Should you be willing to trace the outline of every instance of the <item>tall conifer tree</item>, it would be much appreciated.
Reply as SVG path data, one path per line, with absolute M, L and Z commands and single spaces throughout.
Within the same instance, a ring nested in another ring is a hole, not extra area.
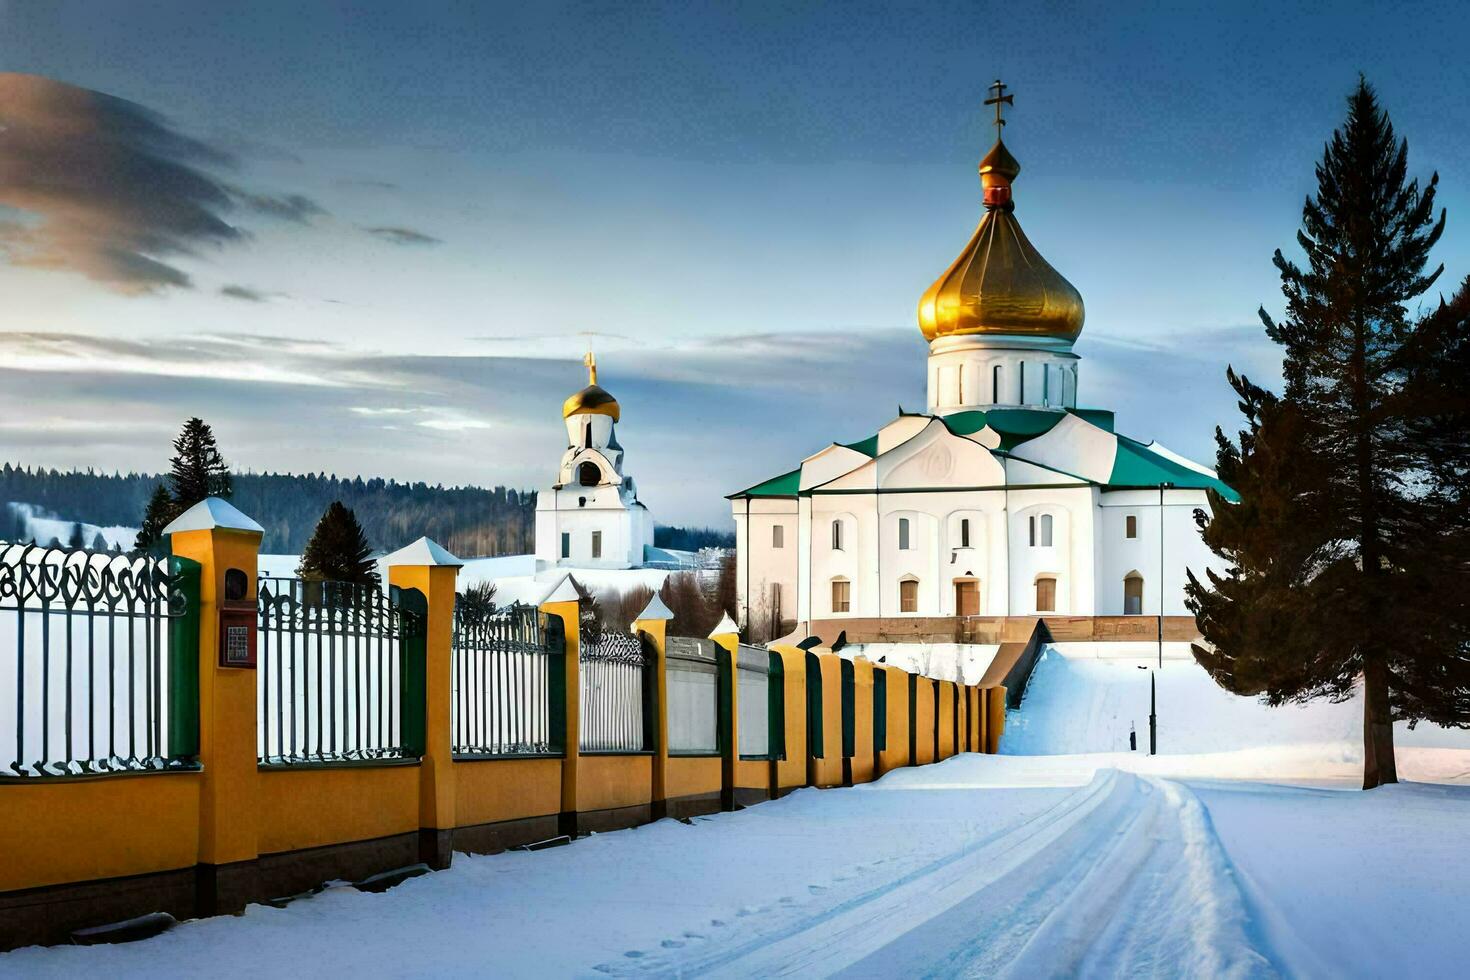
M 159 483 L 155 487 L 149 499 L 134 545 L 134 551 L 154 553 L 162 551 L 162 531 L 180 512 L 169 490 L 163 483 Z
M 352 583 L 359 585 L 378 585 L 379 578 L 367 538 L 353 511 L 338 501 L 333 501 L 322 515 L 299 563 L 298 575 L 308 580 Z
M 1470 688 L 1470 668 L 1446 619 L 1425 619 L 1439 587 L 1424 576 L 1423 534 L 1431 521 L 1421 477 L 1426 465 L 1424 440 L 1416 438 L 1415 330 L 1406 307 L 1432 285 L 1440 270 L 1425 274 L 1429 251 L 1443 232 L 1445 217 L 1433 215 L 1437 174 L 1422 188 L 1407 176 L 1407 142 L 1398 140 L 1371 87 L 1362 79 L 1349 100 L 1347 120 L 1330 140 L 1316 169 L 1317 193 L 1306 200 L 1298 242 L 1308 259 L 1304 269 L 1275 252 L 1287 313 L 1279 323 L 1260 311 L 1268 336 L 1283 347 L 1284 393 L 1279 397 L 1230 372 L 1247 424 L 1236 446 L 1217 432 L 1219 474 L 1242 494 L 1239 506 L 1212 495 L 1213 520 L 1204 529 L 1205 541 L 1230 564 L 1226 575 L 1209 574 L 1209 587 L 1191 576 L 1186 592 L 1208 647 L 1196 646 L 1195 657 L 1223 686 L 1239 694 L 1262 694 L 1270 704 L 1349 696 L 1360 686 L 1364 696 L 1364 788 L 1396 781 L 1392 721 L 1453 720 Z
M 219 450 L 212 429 L 200 418 L 194 417 L 187 420 L 173 444 L 175 454 L 171 459 L 170 483 L 174 499 L 180 512 L 211 496 L 226 498 L 231 496 L 232 484 L 229 468 Z

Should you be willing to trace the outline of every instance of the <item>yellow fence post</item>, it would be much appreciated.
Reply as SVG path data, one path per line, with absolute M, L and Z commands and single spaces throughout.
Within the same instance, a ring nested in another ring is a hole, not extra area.
M 201 767 L 196 905 L 200 915 L 240 911 L 254 898 L 255 860 L 258 856 L 257 777 L 257 676 L 254 667 L 258 557 L 263 528 L 223 499 L 211 497 L 189 508 L 164 529 L 174 554 L 200 563 L 199 760 Z M 221 650 L 222 612 L 232 620 L 229 650 Z M 224 666 L 227 653 L 239 659 L 240 666 Z
M 718 734 L 721 753 L 721 810 L 728 812 L 736 809 L 735 796 L 737 767 L 739 758 L 739 691 L 738 658 L 739 642 L 738 627 L 726 613 L 708 637 L 721 648 L 723 661 L 720 676 L 723 682 L 721 694 L 724 725 Z
M 651 796 L 651 818 L 658 821 L 667 815 L 668 722 L 667 711 L 666 636 L 667 622 L 674 617 L 656 592 L 632 624 L 632 630 L 635 635 L 648 634 L 652 640 L 655 652 L 653 709 L 655 722 L 652 728 L 654 736 Z
M 999 745 L 1005 727 L 1006 687 L 998 685 L 993 685 L 986 690 L 987 702 L 987 751 L 992 754 L 998 753 Z
M 577 784 L 580 738 L 580 598 L 570 578 L 566 577 L 538 606 L 543 615 L 560 619 L 564 640 L 564 645 L 559 692 L 553 685 L 553 696 L 560 695 L 561 703 L 559 707 L 564 730 L 560 733 L 563 755 L 560 811 L 558 817 L 558 829 L 561 834 L 574 837 L 578 834 L 577 817 L 578 809 Z
M 425 632 L 425 731 L 424 750 L 419 769 L 419 860 L 437 870 L 449 867 L 452 858 L 453 832 L 456 821 L 456 800 L 452 748 L 452 646 L 458 569 L 463 565 L 455 556 L 425 536 L 384 558 L 390 586 L 421 591 L 427 603 L 427 620 Z

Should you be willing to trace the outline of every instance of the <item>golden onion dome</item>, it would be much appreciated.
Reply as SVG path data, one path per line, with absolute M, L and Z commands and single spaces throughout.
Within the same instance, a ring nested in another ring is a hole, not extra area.
M 1014 218 L 1011 185 L 1021 167 L 999 139 L 979 166 L 986 211 L 971 239 L 956 261 L 923 293 L 918 310 L 919 323 L 926 340 L 962 335 L 1000 335 L 1050 339 L 1071 344 L 1081 332 L 1085 314 L 1082 295 L 1035 250 Z
M 620 406 L 616 399 L 607 391 L 597 384 L 596 364 L 593 354 L 589 351 L 583 360 L 588 369 L 589 379 L 588 385 L 565 400 L 563 407 L 564 418 L 577 414 L 599 414 L 609 416 L 615 422 L 620 421 Z

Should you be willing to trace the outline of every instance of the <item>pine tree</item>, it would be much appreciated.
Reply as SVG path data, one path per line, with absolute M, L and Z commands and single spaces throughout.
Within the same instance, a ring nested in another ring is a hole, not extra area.
M 229 498 L 233 489 L 229 469 L 218 448 L 212 429 L 200 418 L 195 417 L 188 419 L 173 444 L 175 454 L 171 459 L 170 483 L 174 499 L 180 512 L 211 496 Z
M 72 528 L 66 547 L 73 549 L 83 549 L 86 545 L 83 526 L 78 522 L 74 522 Z
M 368 541 L 353 511 L 338 501 L 333 501 L 322 515 L 303 553 L 297 572 L 303 578 L 315 581 L 326 581 L 377 586 L 379 578 Z
M 163 483 L 158 483 L 149 499 L 134 545 L 134 551 L 156 553 L 162 550 L 164 528 L 181 512 L 175 503 L 172 495 Z
M 463 592 L 459 594 L 456 600 L 461 619 L 468 624 L 477 624 L 485 622 L 495 615 L 497 607 L 495 600 L 497 589 L 494 582 L 485 581 L 469 587 Z
M 1414 435 L 1421 411 L 1413 381 L 1416 335 L 1405 305 L 1432 285 L 1440 271 L 1424 274 L 1429 252 L 1444 230 L 1444 214 L 1434 221 L 1435 174 L 1423 190 L 1407 176 L 1407 142 L 1398 140 L 1370 85 L 1360 79 L 1343 126 L 1333 134 L 1316 169 L 1318 191 L 1305 202 L 1298 241 L 1308 261 L 1304 269 L 1275 252 L 1287 313 L 1279 323 L 1260 311 L 1268 336 L 1283 347 L 1284 392 L 1279 398 L 1230 372 L 1247 423 L 1237 446 L 1217 432 L 1219 473 L 1243 498 L 1237 506 L 1211 495 L 1214 518 L 1204 530 L 1205 540 L 1230 566 L 1225 576 L 1209 573 L 1209 587 L 1189 576 L 1189 602 L 1208 647 L 1195 647 L 1196 658 L 1227 690 L 1260 695 L 1272 705 L 1324 697 L 1342 701 L 1361 686 L 1364 699 L 1364 788 L 1396 781 L 1392 721 L 1453 718 L 1465 703 L 1470 668 L 1447 618 L 1423 615 L 1446 596 L 1427 571 L 1422 544 L 1432 522 L 1431 507 L 1415 482 L 1427 463 L 1424 443 Z

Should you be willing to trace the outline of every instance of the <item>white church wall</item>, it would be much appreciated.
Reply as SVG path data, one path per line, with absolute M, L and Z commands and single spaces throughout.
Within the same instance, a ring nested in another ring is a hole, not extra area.
M 800 489 L 807 490 L 824 484 L 869 462 L 870 458 L 866 454 L 835 444 L 807 458 L 801 466 Z
M 1042 487 L 1010 491 L 1010 597 L 1009 615 L 1029 615 L 1050 612 L 1060 615 L 1093 615 L 1094 572 L 1092 550 L 1092 492 L 1090 487 Z M 1055 610 L 1037 609 L 1038 580 L 1044 577 L 1055 578 Z M 1051 517 L 1051 544 L 1045 544 L 1045 517 Z M 1036 538 L 1032 545 L 1031 520 L 1036 519 Z
M 1099 585 L 1098 615 L 1124 615 L 1124 577 L 1137 570 L 1144 579 L 1142 615 L 1158 615 L 1160 604 L 1160 540 L 1159 495 L 1157 490 L 1131 490 L 1100 493 L 1097 576 Z M 1163 524 L 1163 613 L 1169 616 L 1188 616 L 1184 590 L 1189 568 L 1203 581 L 1206 567 L 1222 571 L 1225 565 L 1205 544 L 1195 524 L 1193 514 L 1196 509 L 1210 510 L 1205 492 L 1200 490 L 1166 490 Z M 1137 538 L 1126 538 L 1126 518 L 1130 513 L 1137 518 Z
M 939 414 L 998 406 L 1075 407 L 1078 359 L 1075 354 L 1038 348 L 1000 348 L 987 346 L 973 338 L 947 338 L 933 343 L 928 361 L 928 403 L 930 411 Z
M 798 618 L 798 599 L 797 500 L 788 498 L 732 500 L 732 510 L 736 525 L 737 555 L 737 581 L 742 609 L 747 610 L 751 621 L 769 621 L 772 614 L 773 589 L 779 589 L 780 617 L 789 620 Z M 782 547 L 774 547 L 774 529 L 779 526 L 782 530 Z

